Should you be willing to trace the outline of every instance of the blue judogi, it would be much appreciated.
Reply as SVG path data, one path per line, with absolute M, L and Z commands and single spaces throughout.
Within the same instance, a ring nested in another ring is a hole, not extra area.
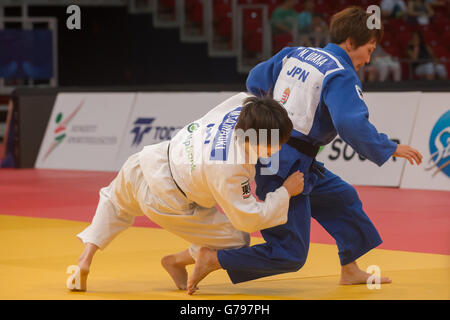
M 308 252 L 310 237 L 310 221 L 311 217 L 317 220 L 336 241 L 341 264 L 345 265 L 355 260 L 383 242 L 376 229 L 363 210 L 361 202 L 356 191 L 353 187 L 325 168 L 313 158 L 299 151 L 290 145 L 284 144 L 279 153 L 279 170 L 273 175 L 259 175 L 260 168 L 269 164 L 258 163 L 255 180 L 257 184 L 256 193 L 263 201 L 267 193 L 276 190 L 289 175 L 298 170 L 304 173 L 305 185 L 303 193 L 291 198 L 287 224 L 260 231 L 266 242 L 255 246 L 233 250 L 219 250 L 218 255 L 219 263 L 228 273 L 232 282 L 237 283 L 281 273 L 297 271 L 305 264 Z M 361 155 L 380 166 L 392 156 L 398 146 L 384 134 L 378 132 L 368 119 L 368 110 L 364 101 L 360 83 L 350 58 L 344 50 L 335 44 L 329 44 L 324 49 L 299 47 L 287 47 L 268 60 L 259 64 L 251 71 L 247 80 L 247 89 L 257 95 L 271 95 L 285 106 L 294 125 L 292 136 L 315 146 L 321 146 L 330 143 L 338 134 Z

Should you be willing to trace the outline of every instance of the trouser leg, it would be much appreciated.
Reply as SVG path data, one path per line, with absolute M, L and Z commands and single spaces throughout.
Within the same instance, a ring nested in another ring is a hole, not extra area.
M 266 242 L 261 244 L 236 250 L 219 250 L 218 255 L 218 259 L 220 264 L 227 272 L 232 282 L 237 283 L 252 280 L 263 277 L 289 272 L 293 272 L 298 270 L 303 266 L 306 261 L 309 247 L 310 225 L 309 197 L 301 195 L 291 199 L 288 216 L 288 221 L 286 224 L 260 231 Z
M 137 154 L 130 156 L 109 186 L 102 188 L 99 193 L 99 201 L 94 218 L 91 224 L 76 236 L 84 243 L 93 243 L 101 249 L 103 249 L 122 231 L 128 228 L 133 224 L 135 217 L 143 214 L 136 200 L 136 191 L 144 182 L 138 166 Z
M 380 236 L 373 224 L 362 208 L 362 204 L 354 187 L 353 187 L 328 170 L 324 170 L 325 179 L 319 181 L 313 189 L 310 195 L 311 211 L 311 216 L 319 222 L 336 241 L 341 265 L 345 265 L 356 260 L 358 258 L 382 243 Z

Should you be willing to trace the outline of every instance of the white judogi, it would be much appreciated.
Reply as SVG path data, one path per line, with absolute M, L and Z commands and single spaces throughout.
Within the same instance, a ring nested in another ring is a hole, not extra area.
M 202 118 L 186 126 L 175 135 L 170 143 L 170 168 L 168 160 L 169 141 L 144 147 L 142 151 L 131 156 L 125 163 L 110 185 L 100 190 L 100 199 L 96 213 L 90 226 L 77 235 L 84 243 L 93 243 L 103 250 L 116 235 L 133 224 L 135 216 L 145 215 L 163 228 L 178 235 L 192 244 L 190 251 L 194 258 L 199 247 L 204 246 L 216 249 L 236 248 L 249 245 L 250 238 L 248 233 L 286 223 L 290 197 L 286 189 L 282 187 L 267 195 L 265 202 L 257 202 L 250 192 L 250 181 L 254 179 L 255 171 L 254 164 L 237 163 L 232 160 L 237 142 L 234 132 L 243 100 L 250 95 L 241 93 L 232 97 L 210 111 Z M 215 205 L 221 206 L 226 215 L 219 212 Z

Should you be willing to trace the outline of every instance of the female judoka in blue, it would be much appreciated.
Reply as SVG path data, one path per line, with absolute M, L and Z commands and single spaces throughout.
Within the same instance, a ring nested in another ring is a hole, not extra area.
M 361 155 L 380 166 L 392 156 L 407 158 L 411 164 L 421 164 L 422 155 L 416 150 L 406 145 L 397 145 L 384 134 L 378 132 L 368 119 L 368 111 L 356 71 L 370 61 L 370 56 L 382 37 L 383 29 L 368 29 L 365 24 L 369 16 L 364 10 L 353 6 L 338 13 L 332 19 L 330 28 L 331 42 L 324 48 L 286 47 L 270 59 L 257 65 L 250 73 L 247 80 L 247 90 L 257 95 L 271 95 L 285 106 L 294 125 L 294 129 L 290 141 L 283 145 L 279 153 L 279 169 L 271 175 L 256 174 L 256 194 L 263 200 L 266 194 L 277 189 L 290 174 L 297 170 L 304 172 L 304 190 L 301 195 L 291 198 L 287 224 L 260 231 L 266 243 L 234 250 L 222 250 L 216 251 L 206 248 L 201 249 L 194 269 L 188 280 L 188 294 L 195 292 L 197 283 L 211 272 L 221 268 L 225 269 L 234 284 L 276 274 L 298 271 L 307 259 L 310 237 L 310 218 L 316 219 L 336 241 L 341 265 L 340 284 L 356 284 L 365 283 L 370 275 L 359 268 L 356 263 L 357 259 L 382 243 L 379 233 L 362 209 L 362 204 L 355 189 L 339 177 L 326 169 L 314 159 L 320 146 L 328 144 L 338 135 Z M 258 167 L 270 167 L 270 163 L 259 161 Z M 381 277 L 381 283 L 392 282 L 389 278 Z

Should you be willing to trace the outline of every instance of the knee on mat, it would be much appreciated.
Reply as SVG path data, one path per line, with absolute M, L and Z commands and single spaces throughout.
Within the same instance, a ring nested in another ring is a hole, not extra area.
M 306 262 L 307 256 L 307 254 L 303 253 L 298 253 L 294 256 L 290 257 L 291 258 L 287 260 L 285 266 L 286 270 L 284 271 L 289 272 L 295 272 L 299 270 L 303 267 Z
M 303 262 L 292 263 L 287 267 L 285 271 L 288 272 L 294 272 L 298 271 L 302 268 L 306 261 L 301 261 Z

